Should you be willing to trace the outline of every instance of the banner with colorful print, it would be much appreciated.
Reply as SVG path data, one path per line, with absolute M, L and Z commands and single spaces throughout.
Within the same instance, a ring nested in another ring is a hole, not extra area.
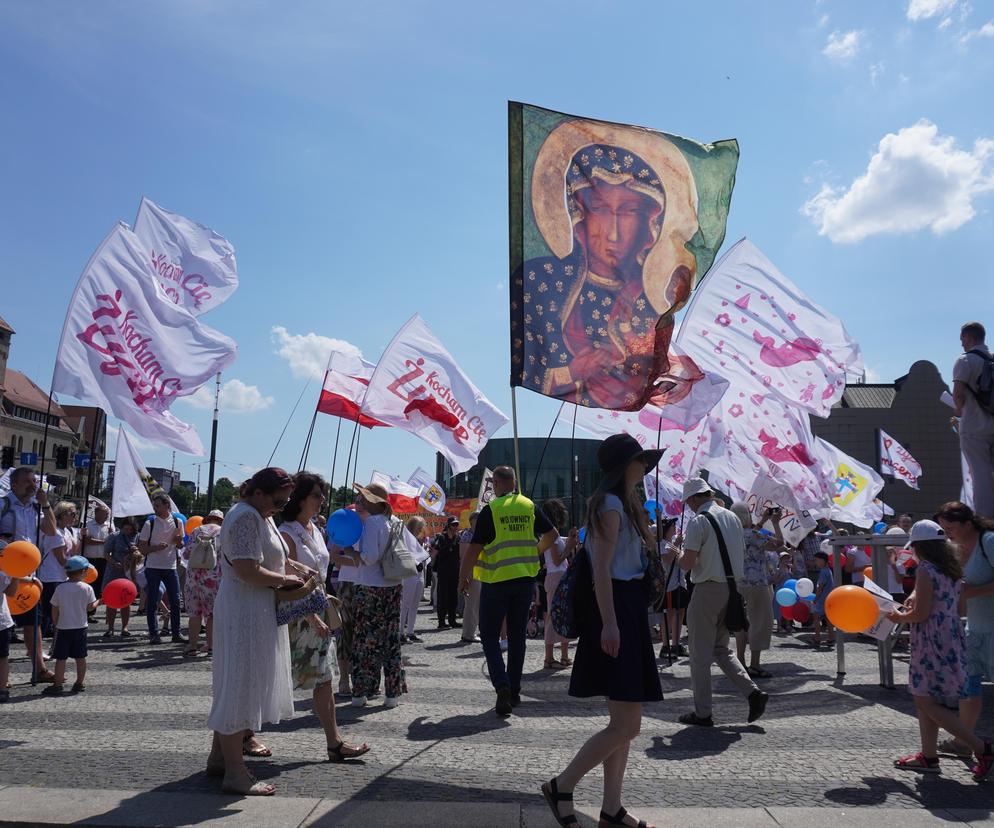
M 708 270 L 723 240 L 739 154 L 735 139 L 707 145 L 641 127 L 578 117 L 511 101 L 509 105 L 510 272 L 511 384 L 578 405 L 615 410 L 639 410 L 652 398 L 657 378 L 666 372 L 674 315 L 684 306 L 697 280 Z

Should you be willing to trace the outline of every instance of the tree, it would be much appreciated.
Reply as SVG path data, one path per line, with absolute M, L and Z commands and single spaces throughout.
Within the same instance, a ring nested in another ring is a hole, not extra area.
M 178 510 L 185 515 L 189 516 L 194 505 L 193 500 L 193 494 L 186 488 L 182 486 L 175 486 L 170 493 L 170 496 L 176 505 Z
M 213 504 L 213 508 L 219 509 L 225 511 L 231 507 L 236 493 L 236 488 L 234 483 L 226 477 L 222 477 L 215 482 Z

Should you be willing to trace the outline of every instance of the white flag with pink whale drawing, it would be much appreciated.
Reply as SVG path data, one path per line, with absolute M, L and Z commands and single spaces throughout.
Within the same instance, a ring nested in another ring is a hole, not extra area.
M 810 300 L 745 237 L 728 250 L 698 286 L 677 334 L 676 344 L 689 354 L 701 369 L 729 379 L 733 387 L 775 396 L 818 416 L 827 417 L 833 404 L 843 395 L 847 373 L 858 374 L 863 370 L 860 349 L 840 320 Z

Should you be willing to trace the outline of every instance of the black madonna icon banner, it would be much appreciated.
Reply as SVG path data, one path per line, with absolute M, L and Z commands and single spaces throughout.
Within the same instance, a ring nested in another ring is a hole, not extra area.
M 669 369 L 667 355 L 676 313 L 684 305 L 697 281 L 707 272 L 723 240 L 739 154 L 737 140 L 728 140 L 706 145 L 641 127 L 576 117 L 511 101 L 509 109 L 511 384 L 582 406 L 619 410 L 640 410 L 653 394 L 655 381 Z

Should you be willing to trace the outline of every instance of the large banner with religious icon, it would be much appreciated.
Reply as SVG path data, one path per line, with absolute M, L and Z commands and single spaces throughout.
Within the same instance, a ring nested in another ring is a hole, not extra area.
M 713 261 L 723 240 L 739 154 L 737 141 L 728 140 L 706 145 L 641 127 L 587 119 L 513 102 L 509 104 L 511 384 L 578 405 L 615 410 L 639 410 L 653 397 L 655 380 L 667 372 L 669 346 L 676 314 Z

